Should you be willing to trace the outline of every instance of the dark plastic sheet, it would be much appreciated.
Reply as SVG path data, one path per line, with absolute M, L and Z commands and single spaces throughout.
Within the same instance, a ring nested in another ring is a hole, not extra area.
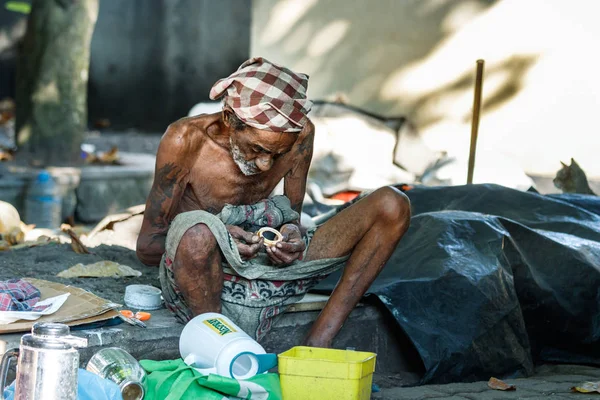
M 420 355 L 426 370 L 421 383 L 487 380 L 490 376 L 503 377 L 530 373 L 534 363 L 541 361 L 600 364 L 600 214 L 600 197 L 579 195 L 544 195 L 514 190 L 495 185 L 473 185 L 452 187 L 415 188 L 407 192 L 413 208 L 411 227 L 371 289 L 382 301 L 412 341 Z M 318 289 L 332 289 L 339 275 L 335 275 L 323 282 Z

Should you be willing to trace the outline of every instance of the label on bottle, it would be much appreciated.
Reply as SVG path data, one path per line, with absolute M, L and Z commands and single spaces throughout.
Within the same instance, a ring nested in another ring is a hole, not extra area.
M 219 335 L 223 336 L 229 333 L 233 333 L 237 331 L 221 318 L 214 318 L 208 319 L 202 322 L 209 327 Z

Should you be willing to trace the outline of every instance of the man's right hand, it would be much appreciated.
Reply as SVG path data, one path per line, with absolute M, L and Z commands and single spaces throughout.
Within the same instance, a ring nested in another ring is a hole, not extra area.
M 242 259 L 246 260 L 254 258 L 262 247 L 264 240 L 254 233 L 248 232 L 237 226 L 231 225 L 226 225 L 226 228 L 235 241 L 240 255 Z

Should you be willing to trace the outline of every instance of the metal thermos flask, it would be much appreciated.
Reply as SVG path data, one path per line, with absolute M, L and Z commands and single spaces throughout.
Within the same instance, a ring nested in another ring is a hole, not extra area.
M 6 385 L 6 379 L 11 359 L 18 358 L 14 400 L 77 400 L 77 384 L 79 360 L 79 354 L 76 347 L 87 347 L 87 339 L 70 335 L 70 330 L 67 325 L 56 323 L 36 323 L 32 329 L 32 333 L 24 335 L 21 339 L 20 347 L 8 350 L 3 356 L 0 368 L 0 400 L 4 399 L 3 392 Z

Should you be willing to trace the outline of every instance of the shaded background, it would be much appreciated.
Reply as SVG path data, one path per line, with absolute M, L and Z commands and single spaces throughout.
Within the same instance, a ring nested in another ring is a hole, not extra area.
M 560 166 L 559 159 L 567 162 L 573 156 L 591 177 L 600 177 L 600 165 L 597 154 L 600 147 L 600 124 L 595 115 L 600 108 L 600 58 L 594 50 L 600 41 L 599 2 L 592 0 L 565 1 L 561 0 L 430 0 L 410 1 L 380 0 L 376 2 L 357 0 L 254 0 L 251 55 L 260 54 L 312 75 L 309 93 L 314 98 L 343 95 L 351 104 L 387 115 L 406 115 L 430 147 L 466 156 L 469 141 L 475 62 L 479 57 L 486 60 L 483 90 L 483 106 L 478 150 L 498 152 L 513 158 L 530 174 L 553 176 Z
M 93 126 L 99 119 L 108 119 L 112 130 L 133 129 L 152 132 L 163 132 L 169 123 L 186 115 L 191 107 L 198 102 L 208 100 L 209 90 L 218 79 L 228 75 L 249 57 L 251 2 L 230 0 L 211 1 L 207 0 L 101 0 L 98 19 L 92 39 L 88 99 L 89 121 Z M 25 16 L 2 9 L 0 13 L 0 99 L 7 96 L 14 98 L 16 39 L 25 32 Z
M 90 123 L 106 117 L 115 131 L 131 128 L 142 131 L 162 132 L 170 122 L 186 114 L 195 103 L 206 100 L 210 86 L 219 78 L 229 74 L 248 56 L 260 55 L 310 75 L 309 96 L 314 99 L 344 98 L 350 104 L 387 116 L 407 116 L 429 147 L 465 157 L 468 150 L 475 64 L 478 57 L 486 60 L 478 151 L 492 151 L 514 159 L 530 175 L 553 177 L 561 164 L 574 157 L 592 179 L 600 178 L 600 165 L 597 154 L 600 147 L 600 121 L 595 117 L 600 107 L 600 58 L 595 50 L 600 39 L 600 2 L 593 0 L 569 2 L 562 0 L 377 0 L 258 0 L 248 1 L 168 0 L 142 1 L 100 0 L 100 13 L 92 43 L 89 109 Z M 11 48 L 24 26 L 21 16 L 0 9 L 0 98 L 13 93 L 14 71 Z

